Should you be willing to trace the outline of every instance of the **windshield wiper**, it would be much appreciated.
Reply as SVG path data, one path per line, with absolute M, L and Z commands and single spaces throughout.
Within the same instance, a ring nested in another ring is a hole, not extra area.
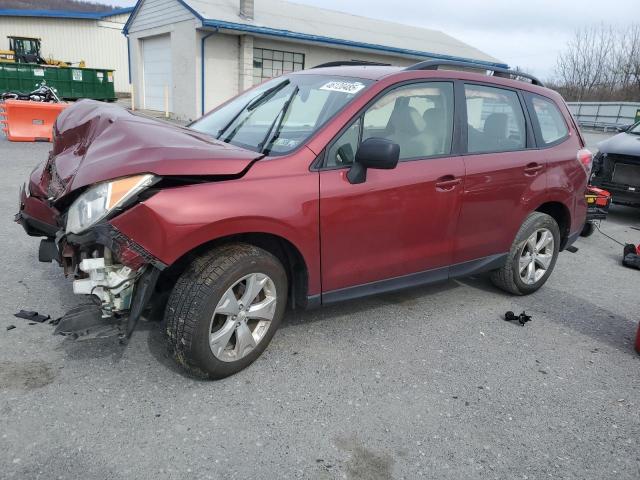
M 249 111 L 253 110 L 268 100 L 279 91 L 290 83 L 290 79 L 286 79 L 280 83 L 266 90 L 260 95 L 255 99 L 248 103 L 245 109 Z
M 276 117 L 268 130 L 266 135 L 262 141 L 258 146 L 258 151 L 263 154 L 268 155 L 271 146 L 279 136 L 281 128 L 287 113 L 293 100 L 299 91 L 299 87 L 296 86 Z M 272 137 L 271 134 L 277 122 L 277 127 L 275 128 L 275 132 Z
M 257 97 L 251 100 L 241 109 L 233 117 L 223 128 L 219 130 L 216 139 L 220 139 L 227 130 L 231 127 L 244 111 L 252 111 L 270 98 L 283 88 L 290 83 L 289 78 L 278 84 L 264 91 Z

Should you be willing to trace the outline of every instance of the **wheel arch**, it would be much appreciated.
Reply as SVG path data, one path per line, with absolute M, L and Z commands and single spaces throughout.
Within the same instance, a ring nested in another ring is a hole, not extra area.
M 557 201 L 548 201 L 538 206 L 535 211 L 549 215 L 555 220 L 559 227 L 561 238 L 560 250 L 562 251 L 565 247 L 569 239 L 571 226 L 571 213 L 569 208 L 564 203 Z
M 286 238 L 272 233 L 260 232 L 245 232 L 232 234 L 207 241 L 195 247 L 183 254 L 162 273 L 159 282 L 159 291 L 170 291 L 176 280 L 187 268 L 193 259 L 207 251 L 226 244 L 237 243 L 249 244 L 265 250 L 275 256 L 281 263 L 286 271 L 289 285 L 289 299 L 291 308 L 299 307 L 304 308 L 308 307 L 309 275 L 309 269 L 306 261 L 299 248 Z

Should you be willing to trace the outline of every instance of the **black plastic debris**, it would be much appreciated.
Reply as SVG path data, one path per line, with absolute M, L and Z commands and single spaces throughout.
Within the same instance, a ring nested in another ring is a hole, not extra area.
M 50 316 L 42 315 L 35 311 L 28 311 L 22 310 L 14 315 L 15 317 L 24 319 L 35 322 L 42 323 L 50 319 Z
M 6 327 L 6 330 L 9 331 L 16 328 L 16 326 L 14 325 L 10 325 Z
M 640 255 L 638 254 L 639 250 L 635 245 L 631 244 L 625 244 L 623 251 L 623 265 L 630 268 L 640 269 Z
M 504 316 L 505 321 L 514 321 L 516 320 L 523 326 L 532 320 L 532 316 L 531 315 L 527 315 L 525 311 L 523 311 L 520 315 L 516 316 L 513 311 L 507 311 Z

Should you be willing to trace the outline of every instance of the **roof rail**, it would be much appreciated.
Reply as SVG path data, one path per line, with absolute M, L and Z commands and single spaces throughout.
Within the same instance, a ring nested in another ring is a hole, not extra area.
M 471 68 L 486 71 L 492 71 L 491 76 L 515 79 L 523 78 L 529 80 L 531 84 L 544 87 L 544 84 L 539 79 L 532 75 L 526 73 L 505 68 L 496 67 L 473 62 L 471 61 L 452 61 L 429 60 L 417 63 L 406 68 L 405 70 L 438 70 L 440 66 L 449 67 L 456 67 Z
M 344 61 L 336 61 L 324 63 L 311 68 L 313 69 L 330 67 L 345 66 L 391 66 L 391 64 L 385 63 L 373 62 L 357 60 L 346 60 Z

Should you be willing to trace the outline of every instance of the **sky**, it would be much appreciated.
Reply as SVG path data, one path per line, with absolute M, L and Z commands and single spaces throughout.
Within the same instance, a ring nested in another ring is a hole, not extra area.
M 517 66 L 544 79 L 550 79 L 553 74 L 558 56 L 576 29 L 594 24 L 605 23 L 621 29 L 634 20 L 638 23 L 639 0 L 616 0 L 611 3 L 601 0 L 498 0 L 483 1 L 477 0 L 396 0 L 392 1 L 364 0 L 291 0 L 299 3 L 406 24 L 440 30 L 469 44 L 499 59 L 513 67 Z M 105 0 L 105 3 L 127 6 L 134 5 L 136 1 L 126 0 Z

